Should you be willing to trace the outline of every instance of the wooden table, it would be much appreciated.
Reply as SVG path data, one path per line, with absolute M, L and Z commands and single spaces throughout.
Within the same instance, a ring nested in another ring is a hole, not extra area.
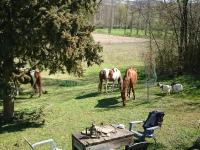
M 90 138 L 89 136 L 78 133 L 72 134 L 72 150 L 108 150 L 118 148 L 124 145 L 124 146 L 131 143 L 133 140 L 133 133 L 129 131 L 130 130 L 116 128 L 116 127 L 112 125 L 103 126 L 106 128 L 114 128 L 115 132 L 109 133 L 110 135 L 105 137 L 95 138 Z

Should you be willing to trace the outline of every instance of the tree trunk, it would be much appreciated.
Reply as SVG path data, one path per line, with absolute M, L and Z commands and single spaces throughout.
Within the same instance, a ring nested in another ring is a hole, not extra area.
M 179 2 L 179 0 L 178 1 L 180 14 L 181 15 L 180 30 L 180 43 L 178 53 L 179 51 L 179 62 L 181 67 L 180 70 L 182 72 L 184 68 L 184 61 L 188 61 L 186 60 L 184 60 L 184 54 L 187 50 L 187 23 L 188 19 L 187 21 L 188 10 L 187 8 L 188 0 L 184 0 L 181 2 Z M 182 2 L 182 6 L 181 5 Z
M 8 97 L 4 99 L 3 102 L 3 111 L 4 119 L 9 121 L 10 119 L 11 121 L 14 116 L 14 98 L 7 96 Z
M 14 116 L 14 105 L 15 93 L 15 89 L 14 84 L 13 86 L 11 82 L 7 82 L 4 86 L 3 99 L 3 111 L 4 119 L 7 121 L 13 120 L 12 119 Z
M 111 34 L 111 31 L 113 27 L 113 15 L 114 17 L 113 12 L 114 14 L 113 9 L 114 2 L 115 1 L 111 0 L 111 5 L 110 16 L 110 20 L 109 24 L 108 33 Z
M 132 35 L 133 23 L 133 18 L 134 12 L 132 7 L 131 14 L 131 18 L 130 31 L 130 35 Z
M 128 0 L 126 6 L 126 13 L 125 18 L 124 31 L 124 35 L 126 35 L 127 24 L 128 18 L 128 12 L 129 10 L 128 9 L 129 5 L 128 7 L 129 3 L 129 0 Z

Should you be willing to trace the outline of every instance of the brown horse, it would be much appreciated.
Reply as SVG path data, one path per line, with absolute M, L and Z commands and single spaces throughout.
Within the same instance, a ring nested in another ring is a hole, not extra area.
M 132 68 L 128 68 L 127 70 L 126 68 L 126 72 L 125 75 L 123 79 L 123 82 L 121 82 L 120 91 L 121 89 L 121 95 L 123 103 L 123 105 L 124 107 L 127 100 L 127 97 L 131 98 L 130 97 L 130 93 L 132 89 L 133 97 L 135 100 L 135 87 L 138 77 L 136 69 Z

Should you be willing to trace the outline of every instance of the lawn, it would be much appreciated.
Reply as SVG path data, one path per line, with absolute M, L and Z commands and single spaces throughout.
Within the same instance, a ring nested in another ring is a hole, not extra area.
M 137 31 L 134 27 L 132 30 L 132 34 L 131 35 L 131 31 L 130 29 L 126 29 L 126 33 L 124 35 L 124 29 L 122 28 L 115 28 L 111 30 L 111 34 L 114 35 L 127 36 L 142 37 L 148 37 L 145 35 L 145 31 L 140 29 L 138 32 L 138 33 L 137 35 Z M 109 34 L 108 33 L 108 28 L 97 28 L 96 30 L 95 28 L 95 33 Z
M 26 137 L 29 141 L 34 142 L 45 139 L 53 138 L 58 145 L 64 149 L 71 149 L 71 133 L 81 131 L 90 125 L 93 120 L 97 125 L 101 123 L 108 124 L 124 124 L 128 129 L 128 123 L 133 120 L 138 120 L 145 119 L 150 111 L 157 109 L 165 112 L 165 115 L 163 125 L 161 129 L 156 131 L 158 145 L 156 149 L 162 149 L 171 150 L 178 149 L 183 150 L 191 147 L 196 138 L 200 135 L 200 131 L 198 128 L 198 121 L 200 118 L 200 78 L 187 75 L 179 77 L 176 79 L 184 85 L 184 90 L 182 93 L 169 95 L 161 95 L 158 87 L 151 87 L 150 92 L 150 99 L 148 102 L 145 85 L 145 77 L 142 57 L 142 53 L 147 50 L 148 43 L 127 43 L 125 44 L 103 44 L 104 50 L 103 54 L 104 62 L 101 66 L 95 66 L 85 69 L 84 76 L 80 78 L 65 74 L 58 74 L 49 76 L 47 72 L 42 72 L 44 88 L 49 92 L 39 98 L 36 96 L 29 98 L 30 87 L 27 85 L 22 95 L 18 96 L 15 102 L 15 107 L 16 113 L 21 120 L 17 122 L 9 124 L 1 124 L 0 133 L 0 150 L 27 150 L 29 147 L 22 137 Z M 136 89 L 136 100 L 129 100 L 126 107 L 123 107 L 122 104 L 119 91 L 117 90 L 113 92 L 99 94 L 97 91 L 98 83 L 98 74 L 99 70 L 105 67 L 117 67 L 121 70 L 123 75 L 125 70 L 129 66 L 133 66 L 137 68 L 139 75 L 139 80 Z M 159 76 L 159 80 L 164 83 L 170 83 L 173 79 L 161 79 Z M 0 110 L 2 110 L 2 101 L 0 101 Z M 153 143 L 152 139 L 147 141 Z
M 147 38 L 149 37 L 149 33 L 148 30 L 145 36 L 145 30 L 143 29 L 139 29 L 138 32 L 138 34 L 136 28 L 134 28 L 132 29 L 132 33 L 131 35 L 131 30 L 129 28 L 125 30 L 127 31 L 125 33 L 123 28 L 113 28 L 111 31 L 111 35 L 125 36 L 132 37 L 138 37 Z M 108 32 L 108 28 L 96 28 L 94 32 L 95 33 L 105 34 L 109 34 Z M 163 33 L 157 31 L 153 31 L 154 37 L 160 38 L 160 37 L 164 35 L 164 31 Z

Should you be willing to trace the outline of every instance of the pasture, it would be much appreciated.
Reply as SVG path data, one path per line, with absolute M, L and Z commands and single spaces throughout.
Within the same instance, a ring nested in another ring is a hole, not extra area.
M 143 29 L 139 29 L 138 32 L 136 28 L 134 28 L 133 27 L 132 32 L 131 34 L 131 29 L 127 28 L 126 31 L 127 32 L 124 32 L 124 28 L 114 28 L 111 30 L 111 34 L 114 35 L 128 37 L 136 37 L 147 38 L 149 37 L 149 33 L 147 31 L 145 36 L 145 30 Z M 96 28 L 94 32 L 96 33 L 103 34 L 108 34 L 108 28 Z M 163 36 L 164 34 L 163 32 L 154 30 L 152 31 L 154 34 L 154 36 L 159 38 Z
M 53 138 L 58 145 L 64 149 L 71 149 L 71 133 L 83 130 L 90 125 L 93 120 L 97 124 L 103 123 L 106 124 L 124 124 L 128 129 L 128 123 L 133 120 L 141 120 L 146 119 L 148 112 L 157 109 L 165 112 L 164 122 L 162 128 L 156 131 L 158 144 L 156 149 L 162 149 L 171 150 L 178 149 L 182 150 L 189 148 L 200 134 L 200 130 L 198 127 L 198 120 L 200 120 L 200 78 L 187 75 L 179 77 L 176 79 L 184 85 L 184 92 L 177 94 L 165 95 L 160 93 L 159 87 L 151 87 L 150 92 L 150 99 L 148 102 L 146 92 L 144 66 L 142 58 L 142 54 L 148 49 L 148 42 L 142 39 L 142 42 L 116 43 L 103 43 L 104 50 L 103 54 L 104 62 L 101 66 L 95 66 L 85 69 L 84 76 L 80 78 L 65 74 L 57 74 L 49 76 L 47 72 L 42 72 L 44 88 L 49 92 L 39 98 L 36 96 L 29 98 L 31 89 L 30 85 L 25 86 L 26 89 L 22 95 L 18 96 L 15 102 L 15 109 L 19 120 L 9 124 L 5 124 L 1 122 L 0 133 L 0 150 L 29 150 L 28 144 L 24 141 L 23 136 L 33 142 L 49 138 Z M 111 92 L 99 94 L 97 91 L 98 83 L 98 74 L 101 69 L 105 67 L 109 68 L 118 67 L 121 71 L 123 76 L 125 69 L 129 66 L 133 66 L 137 68 L 139 75 L 139 80 L 136 89 L 136 100 L 128 100 L 126 107 L 122 106 L 119 90 Z M 169 84 L 173 78 L 159 78 L 159 81 Z M 2 112 L 2 101 L 0 101 L 0 109 Z
M 148 36 L 149 35 L 145 35 L 145 33 L 144 29 L 139 29 L 138 31 L 138 35 L 137 32 L 136 28 L 134 28 L 132 29 L 132 33 L 131 35 L 131 30 L 127 28 L 126 31 L 125 35 L 124 32 L 124 28 L 114 28 L 111 30 L 111 34 L 115 35 L 126 36 L 140 37 L 144 37 L 144 38 Z M 108 28 L 99 28 L 95 30 L 96 33 L 107 34 L 108 34 Z

